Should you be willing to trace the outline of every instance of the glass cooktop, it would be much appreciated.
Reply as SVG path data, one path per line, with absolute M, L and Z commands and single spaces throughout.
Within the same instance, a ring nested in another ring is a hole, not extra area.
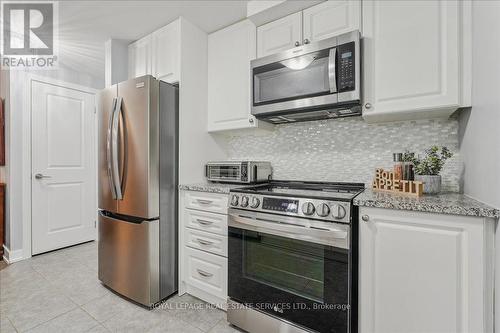
M 364 184 L 360 183 L 338 183 L 306 182 L 284 181 L 274 181 L 269 183 L 252 186 L 233 189 L 231 192 L 235 192 L 252 193 L 264 195 L 282 196 L 295 197 L 333 199 L 344 199 L 351 200 L 362 191 L 364 190 Z

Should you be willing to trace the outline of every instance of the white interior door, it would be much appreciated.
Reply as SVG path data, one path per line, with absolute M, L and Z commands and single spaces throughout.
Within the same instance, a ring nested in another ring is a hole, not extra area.
M 95 205 L 96 201 L 95 180 L 95 95 L 88 93 L 41 82 L 33 81 L 31 99 L 32 121 L 32 253 L 36 254 L 95 239 Z

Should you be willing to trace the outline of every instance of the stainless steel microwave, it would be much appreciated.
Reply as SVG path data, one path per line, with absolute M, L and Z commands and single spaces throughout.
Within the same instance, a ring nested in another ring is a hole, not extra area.
M 273 123 L 282 123 L 349 116 L 361 115 L 361 58 L 360 35 L 359 31 L 353 31 L 338 36 L 297 47 L 287 51 L 257 59 L 251 62 L 252 90 L 252 105 L 251 112 L 256 118 Z
M 270 181 L 272 174 L 272 168 L 270 162 L 244 161 L 226 161 L 224 162 L 208 162 L 205 166 L 205 176 L 208 181 L 216 182 L 233 183 L 252 184 Z

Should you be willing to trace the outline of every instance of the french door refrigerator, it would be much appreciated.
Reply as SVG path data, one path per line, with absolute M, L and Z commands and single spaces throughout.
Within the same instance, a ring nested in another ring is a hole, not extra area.
M 119 83 L 101 91 L 99 95 L 98 182 L 98 200 L 99 204 L 98 221 L 98 277 L 103 284 L 132 300 L 147 306 L 151 306 L 177 291 L 177 244 L 178 128 L 178 88 L 147 75 Z

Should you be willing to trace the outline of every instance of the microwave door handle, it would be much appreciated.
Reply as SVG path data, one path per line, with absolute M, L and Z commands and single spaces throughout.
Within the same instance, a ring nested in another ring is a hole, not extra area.
M 111 113 L 109 118 L 107 134 L 106 139 L 106 156 L 107 166 L 108 178 L 112 196 L 113 199 L 117 200 L 116 188 L 114 182 L 114 177 L 112 165 L 112 140 L 113 124 L 114 116 L 116 109 L 117 98 L 113 98 L 111 109 Z
M 337 87 L 336 80 L 337 82 L 336 75 L 336 66 L 337 48 L 331 48 L 329 51 L 328 70 L 328 74 L 330 90 L 331 93 L 336 93 L 337 91 Z

